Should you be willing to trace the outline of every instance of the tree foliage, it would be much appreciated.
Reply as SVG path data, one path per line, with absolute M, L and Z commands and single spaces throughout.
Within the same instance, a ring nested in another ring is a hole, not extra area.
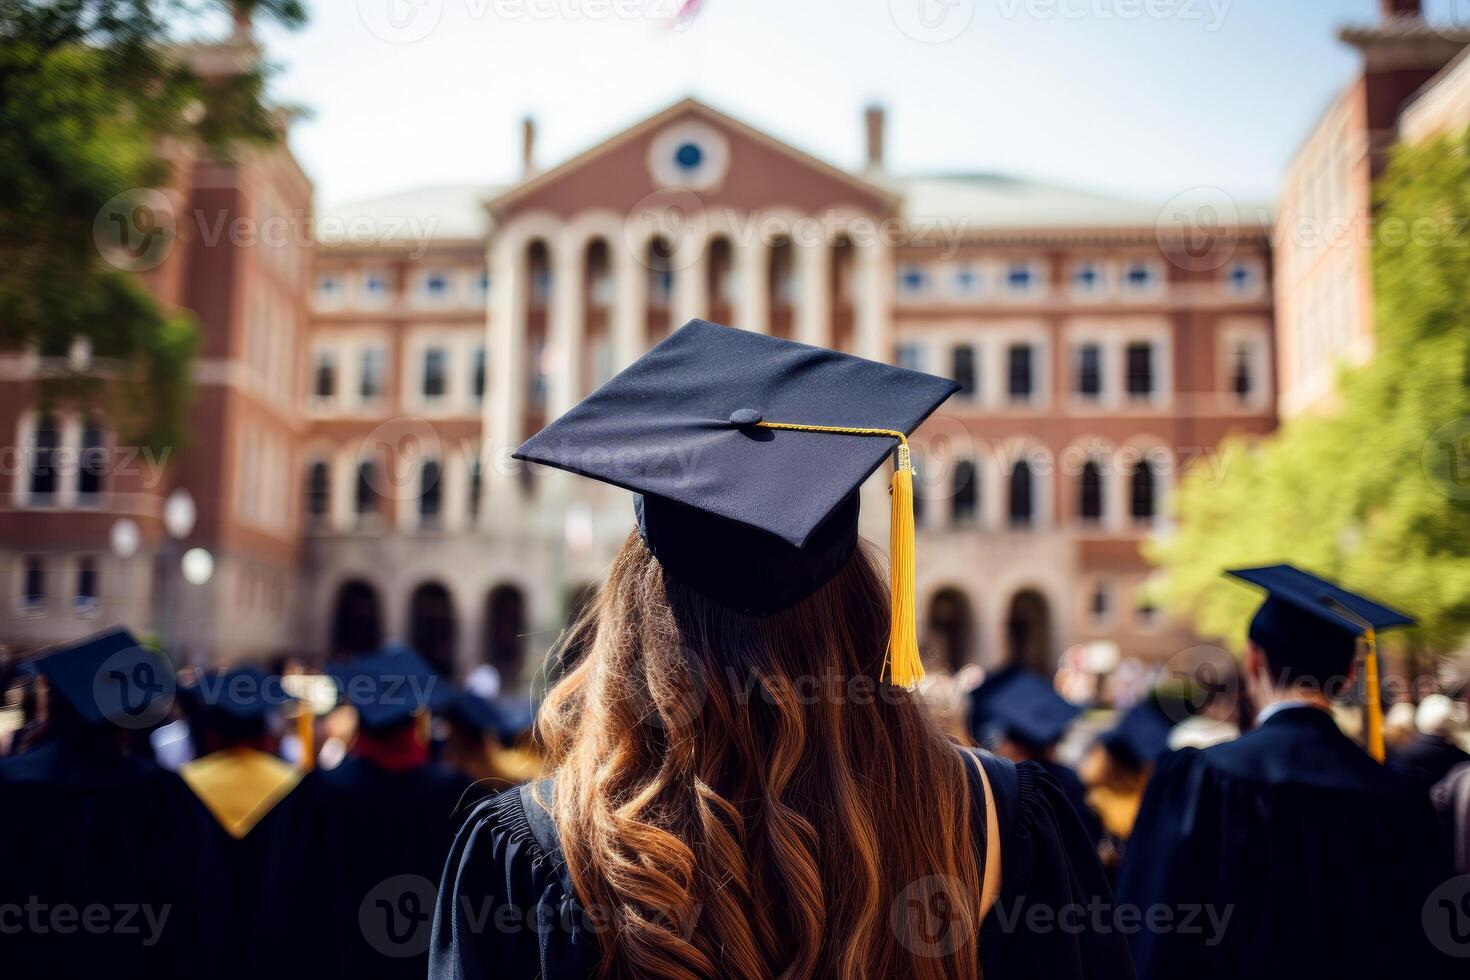
M 192 70 L 169 32 L 170 19 L 215 10 L 234 16 L 264 15 L 292 27 L 304 22 L 305 12 L 298 0 L 207 0 L 202 6 L 170 0 L 13 0 L 0 4 L 0 346 L 33 349 L 47 359 L 42 391 L 45 399 L 113 397 L 111 411 L 126 407 L 138 440 L 156 447 L 179 444 L 198 327 L 186 312 L 162 309 L 133 273 L 107 260 L 95 230 L 111 201 L 167 181 L 169 145 L 202 146 L 205 152 L 228 155 L 236 145 L 270 143 L 280 138 L 280 128 L 264 97 L 265 67 L 258 66 L 226 78 L 203 79 Z M 72 375 L 62 357 L 79 337 L 89 341 L 95 364 L 117 383 L 98 386 L 91 372 Z
M 1454 650 L 1470 635 L 1470 133 L 1398 149 L 1376 190 L 1378 210 L 1374 232 L 1375 354 L 1367 364 L 1339 372 L 1339 406 L 1330 414 L 1294 419 L 1255 446 L 1234 438 L 1221 448 L 1228 467 L 1218 481 L 1201 471 L 1186 474 L 1177 497 L 1178 534 L 1150 544 L 1148 555 L 1164 569 L 1160 591 L 1167 608 L 1191 619 L 1199 632 L 1239 645 L 1258 595 L 1220 577 L 1223 568 L 1291 561 L 1415 614 L 1422 624 L 1398 641 L 1440 652 Z

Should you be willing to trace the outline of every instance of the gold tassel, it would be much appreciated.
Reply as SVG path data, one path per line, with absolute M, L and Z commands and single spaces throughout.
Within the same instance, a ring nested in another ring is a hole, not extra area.
M 1380 682 L 1375 631 L 1370 627 L 1364 634 L 1365 644 L 1365 695 L 1367 702 L 1366 740 L 1368 752 L 1373 758 L 1381 763 L 1385 761 L 1386 755 L 1383 726 L 1384 722 L 1380 689 Z
M 895 685 L 912 689 L 924 678 L 924 671 L 917 640 L 915 584 L 915 534 L 913 500 L 913 470 L 909 448 L 906 441 L 899 445 L 891 489 L 891 534 L 890 538 L 891 582 L 891 627 L 886 663 L 887 679 Z
M 881 679 L 898 686 L 912 689 L 924 678 L 924 671 L 917 640 L 916 610 L 915 535 L 913 500 L 913 468 L 906 434 L 898 430 L 863 427 L 850 427 L 759 421 L 755 426 L 776 430 L 829 433 L 889 438 L 897 440 L 896 466 L 891 485 L 891 523 L 890 556 L 891 613 L 890 636 Z

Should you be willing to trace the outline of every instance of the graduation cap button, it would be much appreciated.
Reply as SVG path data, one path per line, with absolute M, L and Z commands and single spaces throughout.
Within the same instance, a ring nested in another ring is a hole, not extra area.
M 763 421 L 763 416 L 760 411 L 748 408 L 742 408 L 732 412 L 728 421 L 733 425 L 744 427 L 756 425 Z

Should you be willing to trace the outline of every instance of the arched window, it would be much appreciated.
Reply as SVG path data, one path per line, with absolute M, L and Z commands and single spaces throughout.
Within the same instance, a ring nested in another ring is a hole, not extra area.
M 1156 471 L 1152 462 L 1146 458 L 1139 460 L 1130 477 L 1130 512 L 1133 520 L 1145 522 L 1154 520 L 1157 514 L 1158 492 Z
M 1089 460 L 1083 467 L 1079 479 L 1078 515 L 1082 521 L 1090 523 L 1100 522 L 1104 515 L 1103 479 L 1100 466 L 1093 460 Z
M 962 460 L 956 463 L 953 479 L 952 517 L 955 524 L 967 524 L 974 523 L 978 517 L 979 497 L 979 487 L 978 474 L 975 463 L 969 460 Z
M 794 331 L 794 309 L 799 285 L 796 270 L 794 246 L 789 238 L 782 236 L 771 241 L 768 258 L 768 293 L 770 324 L 770 334 L 790 340 Z
M 486 599 L 484 659 L 499 671 L 503 687 L 511 689 L 516 687 L 524 660 L 527 624 L 525 599 L 520 589 L 513 585 L 503 584 L 491 590 Z
M 353 580 L 343 584 L 338 591 L 333 619 L 332 652 L 336 654 L 360 654 L 376 649 L 382 642 L 382 619 L 378 594 L 370 584 L 359 580 Z
M 452 676 L 454 671 L 457 636 L 457 624 L 452 598 L 446 587 L 438 582 L 426 582 L 419 585 L 411 595 L 409 612 L 410 638 L 412 647 L 440 674 Z
M 1008 514 L 1011 525 L 1018 527 L 1030 526 L 1034 520 L 1034 480 L 1031 468 L 1027 462 L 1023 460 L 1017 462 L 1011 471 L 1009 482 Z
M 330 510 L 330 476 L 328 463 L 324 461 L 315 461 L 307 468 L 306 511 L 310 524 L 320 526 L 325 520 Z
M 728 319 L 735 300 L 733 247 L 729 238 L 722 236 L 713 239 L 708 246 L 706 278 L 707 295 L 711 310 L 717 320 Z

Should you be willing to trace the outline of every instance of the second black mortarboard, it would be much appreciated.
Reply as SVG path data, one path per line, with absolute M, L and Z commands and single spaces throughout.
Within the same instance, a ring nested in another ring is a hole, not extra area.
M 1368 709 L 1367 744 L 1370 753 L 1382 762 L 1385 755 L 1375 636 L 1382 630 L 1416 623 L 1412 616 L 1347 590 L 1320 577 L 1288 564 L 1226 571 L 1228 575 L 1261 587 L 1268 594 L 1249 626 L 1249 639 L 1264 651 L 1271 666 L 1323 682 L 1347 675 L 1356 655 L 1359 637 L 1366 643 L 1365 680 Z

